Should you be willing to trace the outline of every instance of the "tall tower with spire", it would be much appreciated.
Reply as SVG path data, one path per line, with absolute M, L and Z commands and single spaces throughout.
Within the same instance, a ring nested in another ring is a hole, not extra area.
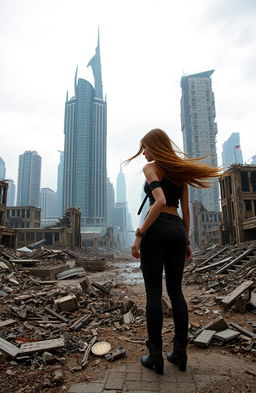
M 125 176 L 122 170 L 122 164 L 120 164 L 120 171 L 117 176 L 116 187 L 116 201 L 117 203 L 121 202 L 122 203 L 126 202 L 126 187 Z
M 64 152 L 63 189 L 63 211 L 70 207 L 76 207 L 80 209 L 82 215 L 81 220 L 81 226 L 90 226 L 105 225 L 106 215 L 106 153 L 107 119 L 107 105 L 106 101 L 103 97 L 103 93 L 101 69 L 99 33 L 98 34 L 98 41 L 95 54 L 88 64 L 92 69 L 94 77 L 94 86 L 85 79 L 77 78 L 77 69 L 75 74 L 74 89 L 75 95 L 69 99 L 67 94 L 65 106 L 65 112 L 64 131 L 65 135 Z

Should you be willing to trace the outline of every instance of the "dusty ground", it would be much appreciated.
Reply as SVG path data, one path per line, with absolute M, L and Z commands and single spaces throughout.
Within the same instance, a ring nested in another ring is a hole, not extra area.
M 99 341 L 104 340 L 109 342 L 113 348 L 121 345 L 126 349 L 127 353 L 125 357 L 112 363 L 100 358 L 90 355 L 89 363 L 85 369 L 71 372 L 74 368 L 79 368 L 84 353 L 78 352 L 68 354 L 63 350 L 58 351 L 58 360 L 55 364 L 49 365 L 40 364 L 31 369 L 31 361 L 18 363 L 12 361 L 4 355 L 0 355 L 0 393 L 35 393 L 44 392 L 48 393 L 65 392 L 71 383 L 90 381 L 102 375 L 106 369 L 113 368 L 123 364 L 137 364 L 141 354 L 145 353 L 145 345 L 131 341 L 145 340 L 146 336 L 145 321 L 137 324 L 121 325 L 120 327 L 100 325 L 97 329 Z M 212 346 L 207 350 L 198 348 L 191 344 L 189 348 L 189 357 L 202 356 L 202 367 L 207 367 L 205 360 L 206 353 L 211 361 L 211 368 L 214 375 L 214 368 L 219 369 L 219 363 L 221 356 L 227 355 L 231 373 L 234 368 L 234 377 L 225 376 L 213 386 L 206 387 L 201 393 L 232 393 L 255 392 L 256 358 L 251 354 L 235 353 L 234 349 L 221 346 Z M 115 284 L 111 295 L 113 299 L 130 299 L 136 304 L 140 314 L 144 317 L 145 297 L 141 274 L 138 261 L 110 261 L 106 272 L 90 274 L 90 278 L 99 283 L 105 283 L 111 281 Z M 190 311 L 190 321 L 202 326 L 219 315 L 223 316 L 227 322 L 234 321 L 248 328 L 251 321 L 256 321 L 255 314 L 250 313 L 242 314 L 228 313 L 212 302 L 214 295 L 206 293 L 195 286 L 188 286 L 184 288 Z M 168 351 L 173 332 L 172 318 L 168 317 L 164 321 L 163 335 L 164 339 L 164 352 Z M 194 304 L 189 301 L 196 297 L 200 297 L 204 303 L 209 304 L 208 313 L 202 313 L 195 308 Z M 61 370 L 64 376 L 63 380 L 54 384 L 53 377 L 55 370 Z M 83 336 L 83 327 L 77 334 L 78 340 Z M 248 371 L 253 373 L 248 375 Z

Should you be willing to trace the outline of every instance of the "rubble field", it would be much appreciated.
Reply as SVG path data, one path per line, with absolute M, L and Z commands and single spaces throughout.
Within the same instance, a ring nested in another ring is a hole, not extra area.
M 137 364 L 140 357 L 145 351 L 146 328 L 145 317 L 145 297 L 139 263 L 128 256 L 100 254 L 90 250 L 51 250 L 44 248 L 27 253 L 0 248 L 0 393 L 67 392 L 69 384 L 97 380 L 105 370 L 126 364 Z M 218 355 L 229 355 L 230 369 L 234 366 L 234 374 L 235 382 L 226 377 L 199 393 L 242 392 L 254 392 L 256 371 L 256 303 L 255 294 L 256 258 L 254 258 L 254 244 L 247 244 L 242 247 L 233 247 L 220 252 L 223 248 L 214 248 L 202 255 L 197 255 L 186 267 L 184 275 L 184 289 L 189 308 L 190 320 L 190 341 L 188 350 L 189 356 L 205 354 L 212 358 L 219 368 Z M 163 293 L 162 307 L 165 316 L 163 330 L 164 352 L 169 351 L 173 335 L 172 310 L 165 292 Z M 235 264 L 247 257 L 246 262 L 240 262 L 240 269 L 230 269 L 216 273 L 216 268 L 236 260 Z M 106 353 L 92 354 L 95 343 L 110 343 L 111 350 Z M 246 250 L 253 250 L 245 255 Z

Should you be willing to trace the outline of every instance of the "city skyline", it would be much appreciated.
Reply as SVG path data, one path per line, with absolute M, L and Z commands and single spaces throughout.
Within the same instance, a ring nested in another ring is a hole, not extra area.
M 37 150 L 43 158 L 42 167 L 42 186 L 56 190 L 59 155 L 58 150 L 63 150 L 63 98 L 67 89 L 71 92 L 73 83 L 72 78 L 77 63 L 85 79 L 94 80 L 91 71 L 82 67 L 94 51 L 96 34 L 99 24 L 102 38 L 101 51 L 104 68 L 104 90 L 108 92 L 108 173 L 111 182 L 115 183 L 120 161 L 132 156 L 137 150 L 140 138 L 151 128 L 159 127 L 167 131 L 176 144 L 182 149 L 182 135 L 180 127 L 180 111 L 179 102 L 181 95 L 179 83 L 182 75 L 187 75 L 209 69 L 215 69 L 213 77 L 218 126 L 218 161 L 221 162 L 221 146 L 232 132 L 240 132 L 244 161 L 248 163 L 255 154 L 256 147 L 251 138 L 256 120 L 255 105 L 256 79 L 253 66 L 256 46 L 256 29 L 255 24 L 256 2 L 225 1 L 225 7 L 218 1 L 196 1 L 196 5 L 182 0 L 178 4 L 160 0 L 157 4 L 149 1 L 125 1 L 118 5 L 113 1 L 92 3 L 76 0 L 71 4 L 65 1 L 39 1 L 35 3 L 28 0 L 25 5 L 15 1 L 15 13 L 12 2 L 1 3 L 1 37 L 3 61 L 0 65 L 1 101 L 0 107 L 1 137 L 0 155 L 6 163 L 6 177 L 17 181 L 17 164 L 19 154 L 26 150 Z M 128 202 L 133 216 L 136 220 L 143 181 L 141 171 L 144 161 L 142 157 L 125 168 Z M 84 24 L 84 14 L 90 16 Z M 133 20 L 133 29 L 129 27 Z

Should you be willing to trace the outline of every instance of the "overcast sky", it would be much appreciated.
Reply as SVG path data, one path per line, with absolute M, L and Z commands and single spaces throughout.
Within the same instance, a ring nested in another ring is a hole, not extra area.
M 0 155 L 6 163 L 7 177 L 17 180 L 18 156 L 26 150 L 36 150 L 42 157 L 42 187 L 49 187 L 56 190 L 57 168 L 59 157 L 57 150 L 63 150 L 64 104 L 67 90 L 73 96 L 74 74 L 78 64 L 78 76 L 93 81 L 91 70 L 86 68 L 88 62 L 95 52 L 98 25 L 100 29 L 101 57 L 104 92 L 107 96 L 108 108 L 108 175 L 115 185 L 120 162 L 137 152 L 140 138 L 149 130 L 156 127 L 166 130 L 172 139 L 182 148 L 182 137 L 180 123 L 180 79 L 182 75 L 214 69 L 212 81 L 216 104 L 216 120 L 218 125 L 217 146 L 220 165 L 222 144 L 233 132 L 239 132 L 244 161 L 249 162 L 251 157 L 256 154 L 256 22 L 256 0 L 93 0 L 0 0 L 0 133 Z M 136 225 L 136 211 L 140 203 L 140 197 L 143 180 L 140 172 L 144 159 L 138 159 L 123 170 L 126 176 L 128 203 Z

